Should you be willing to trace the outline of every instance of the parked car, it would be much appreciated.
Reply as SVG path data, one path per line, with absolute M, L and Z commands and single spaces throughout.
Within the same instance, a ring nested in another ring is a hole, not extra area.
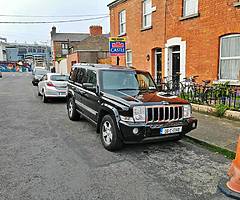
M 109 65 L 85 64 L 75 64 L 68 84 L 67 105 L 68 115 L 71 120 L 78 120 L 84 117 L 96 125 L 96 131 L 100 134 L 101 142 L 106 149 L 113 151 L 121 148 L 124 143 L 138 143 L 162 140 L 180 140 L 184 135 L 197 127 L 197 120 L 191 116 L 191 106 L 187 101 L 180 98 L 163 92 L 159 92 L 151 76 L 148 72 L 134 69 Z
M 42 101 L 45 103 L 47 103 L 50 98 L 66 98 L 67 94 L 67 85 L 69 77 L 68 75 L 64 75 L 56 73 L 47 73 L 47 74 L 43 76 L 38 84 L 38 95 L 41 96 L 42 96 Z
M 37 67 L 33 70 L 32 74 L 33 74 L 32 84 L 35 86 L 37 86 L 39 82 L 39 80 L 46 74 L 50 72 L 44 68 Z

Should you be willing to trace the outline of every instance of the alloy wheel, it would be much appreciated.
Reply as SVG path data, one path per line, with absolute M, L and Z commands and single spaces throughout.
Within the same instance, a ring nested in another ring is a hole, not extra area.
M 111 144 L 113 135 L 112 132 L 112 127 L 109 121 L 105 121 L 103 125 L 102 131 L 103 135 L 103 139 L 106 144 L 109 145 Z

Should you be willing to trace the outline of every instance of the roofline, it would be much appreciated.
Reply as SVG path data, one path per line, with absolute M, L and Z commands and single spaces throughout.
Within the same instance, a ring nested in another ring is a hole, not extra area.
M 106 6 L 110 7 L 108 8 L 110 9 L 118 5 L 127 1 L 128 0 L 116 0 Z
M 81 49 L 83 50 L 75 50 L 74 53 L 79 52 L 109 52 L 109 50 L 92 50 L 88 49 L 90 50 L 85 49 L 87 50 Z

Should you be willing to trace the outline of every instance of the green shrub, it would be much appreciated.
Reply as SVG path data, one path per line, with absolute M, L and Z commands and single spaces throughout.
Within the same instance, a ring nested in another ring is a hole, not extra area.
M 223 117 L 225 113 L 228 108 L 229 107 L 223 104 L 218 104 L 214 107 L 216 108 L 216 113 L 217 117 Z

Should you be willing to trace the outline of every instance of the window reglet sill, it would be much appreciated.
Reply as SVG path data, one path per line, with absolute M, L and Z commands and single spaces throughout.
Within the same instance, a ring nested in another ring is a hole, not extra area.
M 124 34 L 119 34 L 118 37 L 122 37 L 127 35 L 127 33 L 122 33 Z
M 152 26 L 150 26 L 148 27 L 143 28 L 142 27 L 141 32 L 146 31 L 152 29 Z
M 236 2 L 232 5 L 235 7 L 240 7 L 240 2 Z
M 178 19 L 181 21 L 194 18 L 198 17 L 201 15 L 198 13 L 190 15 L 186 16 L 183 16 Z

